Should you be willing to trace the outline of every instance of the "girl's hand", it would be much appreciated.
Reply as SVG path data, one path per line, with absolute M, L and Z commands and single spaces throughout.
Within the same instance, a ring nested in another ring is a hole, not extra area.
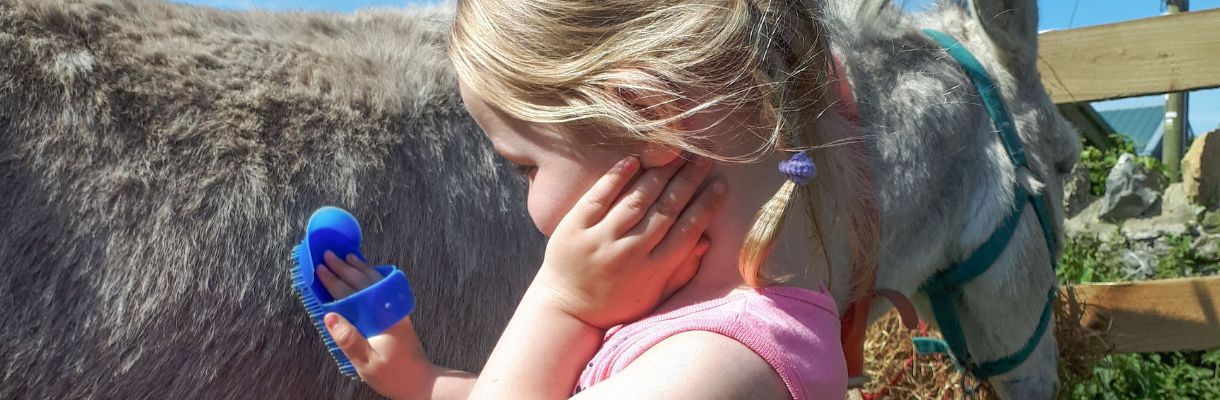
M 624 160 L 599 180 L 561 220 L 548 243 L 544 263 L 489 358 L 471 394 L 471 398 L 568 398 L 581 372 L 601 344 L 607 327 L 642 317 L 693 277 L 709 244 L 700 237 L 723 200 L 724 184 L 714 184 L 696 196 L 711 167 L 707 162 L 679 162 L 646 171 L 636 179 L 639 161 L 632 157 Z
M 350 361 L 363 381 L 382 395 L 393 399 L 433 397 L 424 393 L 437 394 L 438 384 L 444 387 L 443 377 L 453 378 L 464 373 L 444 370 L 432 364 L 423 349 L 409 317 L 392 326 L 382 334 L 366 339 L 353 325 L 338 314 L 330 313 L 324 316 L 324 322 L 331 336 Z M 328 250 L 324 255 L 325 266 L 317 268 L 317 274 L 323 285 L 335 299 L 345 298 L 379 281 L 383 276 L 353 255 L 348 255 L 344 261 Z M 467 379 L 473 380 L 473 376 L 468 374 Z M 464 393 L 467 389 L 458 391 Z
M 712 166 L 705 160 L 690 162 L 679 159 L 665 166 L 646 170 L 623 195 L 624 190 L 636 175 L 639 160 L 629 156 L 599 180 L 573 207 L 558 225 L 547 246 L 543 265 L 534 283 L 563 311 L 594 327 L 602 329 L 641 317 L 652 310 L 671 294 L 688 282 L 697 272 L 700 260 L 711 243 L 701 236 L 723 201 L 724 183 L 716 182 L 699 191 Z

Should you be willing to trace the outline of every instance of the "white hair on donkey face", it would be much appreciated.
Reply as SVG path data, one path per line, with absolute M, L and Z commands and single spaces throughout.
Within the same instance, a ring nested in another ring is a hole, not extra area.
M 393 260 L 411 276 L 421 299 L 417 314 L 426 348 L 446 366 L 478 369 L 539 262 L 544 241 L 525 216 L 522 183 L 506 171 L 463 110 L 444 53 L 449 15 L 434 9 L 337 14 L 230 12 L 144 0 L 0 0 L 0 142 L 0 261 L 0 308 L 14 314 L 0 329 L 0 398 L 277 398 L 372 397 L 359 383 L 342 380 L 291 291 L 289 251 L 313 209 L 326 204 L 345 206 L 364 221 L 373 261 Z M 928 15 L 909 16 L 882 1 L 831 1 L 825 14 L 858 99 L 864 133 L 873 141 L 883 239 L 878 285 L 911 294 L 926 277 L 976 248 L 1007 213 L 1013 181 L 1048 195 L 1058 236 L 1062 217 L 1060 181 L 1079 153 L 1079 141 L 1044 94 L 1030 53 L 1034 1 L 976 0 L 977 18 L 960 2 L 946 2 Z M 1054 279 L 1037 222 L 1029 211 L 1013 242 L 990 271 L 967 286 L 962 317 L 972 351 L 980 358 L 1004 356 L 1025 343 Z M 1029 154 L 1031 169 L 1016 171 L 1009 163 L 967 78 L 918 28 L 942 29 L 963 41 L 996 78 Z M 1047 398 L 1055 384 L 1055 342 L 1049 333 L 1025 365 L 992 381 L 1007 398 Z

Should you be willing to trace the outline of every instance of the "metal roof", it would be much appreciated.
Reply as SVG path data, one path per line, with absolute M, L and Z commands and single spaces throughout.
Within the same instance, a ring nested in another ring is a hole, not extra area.
M 1098 112 L 1116 132 L 1130 139 L 1135 143 L 1135 147 L 1142 156 L 1160 156 L 1164 125 L 1164 105 L 1155 106 L 1099 111 Z M 1188 124 L 1186 128 L 1188 141 L 1193 135 L 1193 130 Z

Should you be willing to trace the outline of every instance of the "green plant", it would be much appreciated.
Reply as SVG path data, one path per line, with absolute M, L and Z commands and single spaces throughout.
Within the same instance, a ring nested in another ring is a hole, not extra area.
M 1125 153 L 1138 154 L 1132 141 L 1124 136 L 1116 134 L 1110 134 L 1109 139 L 1113 145 L 1109 150 L 1103 151 L 1091 146 L 1085 145 L 1080 157 L 1080 164 L 1089 170 L 1090 193 L 1096 196 L 1104 195 L 1106 186 L 1105 182 L 1111 169 L 1115 166 L 1120 156 Z M 1136 157 L 1146 169 L 1157 171 L 1164 174 L 1165 169 L 1158 159 L 1151 157 Z
M 1085 283 L 1118 281 L 1123 278 L 1120 267 L 1121 263 L 1121 254 L 1114 249 L 1126 247 L 1125 239 L 1119 234 L 1113 234 L 1108 242 L 1104 241 L 1097 235 L 1071 235 L 1066 237 L 1062 256 L 1056 273 L 1061 282 L 1074 284 Z
M 1167 253 L 1158 257 L 1158 266 L 1155 278 L 1160 279 L 1182 277 L 1212 275 L 1217 273 L 1217 264 L 1209 264 L 1207 259 L 1193 246 L 1193 237 L 1186 235 L 1178 235 L 1166 238 L 1170 246 Z
M 1084 399 L 1220 399 L 1220 350 L 1208 352 L 1166 353 L 1148 354 L 1126 354 L 1106 356 L 1094 369 L 1091 377 L 1078 377 L 1064 382 L 1060 398 Z

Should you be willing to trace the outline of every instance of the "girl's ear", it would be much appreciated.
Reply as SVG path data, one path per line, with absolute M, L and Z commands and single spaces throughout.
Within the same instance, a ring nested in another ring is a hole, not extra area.
M 626 69 L 610 73 L 610 78 L 606 80 L 605 86 L 612 94 L 631 107 L 641 116 L 650 121 L 657 121 L 675 117 L 686 111 L 688 102 L 679 89 L 667 83 L 663 80 L 646 72 L 634 69 Z
M 666 165 L 681 156 L 678 151 L 670 147 L 655 143 L 646 143 L 639 157 L 642 169 L 652 168 Z
M 677 117 L 689 109 L 689 100 L 684 97 L 680 90 L 661 79 L 647 72 L 635 69 L 625 69 L 611 73 L 611 78 L 606 80 L 606 88 L 646 120 L 659 121 Z M 654 143 L 644 143 L 639 151 L 642 168 L 648 168 L 666 165 L 680 156 L 678 151 L 670 147 Z M 684 121 L 676 120 L 669 123 L 672 128 L 681 131 Z

